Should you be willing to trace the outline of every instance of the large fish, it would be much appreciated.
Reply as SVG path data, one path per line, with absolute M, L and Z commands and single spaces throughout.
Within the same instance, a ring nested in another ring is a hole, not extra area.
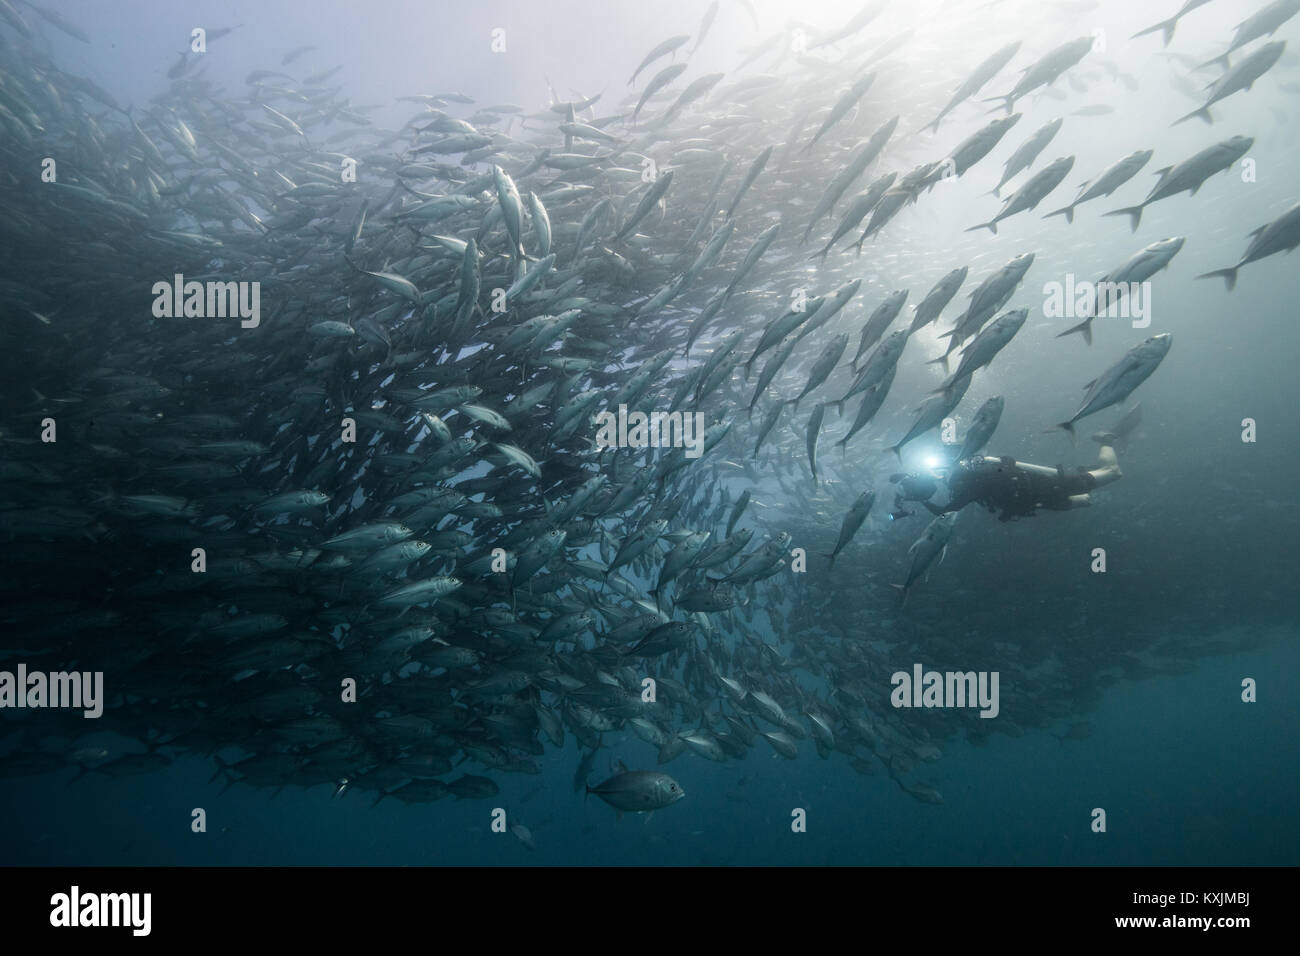
M 1009 116 L 992 120 L 985 126 L 971 134 L 951 151 L 945 162 L 940 163 L 938 173 L 941 177 L 946 171 L 956 178 L 963 174 L 992 151 L 1010 129 L 1018 123 L 1022 114 L 1014 113 Z
M 1033 209 L 1062 182 L 1073 166 L 1074 156 L 1058 158 L 1024 183 L 1022 187 L 1006 200 L 1004 206 L 992 220 L 969 228 L 965 231 L 972 231 L 987 227 L 992 233 L 997 234 L 997 223 L 1012 215 Z
M 1139 172 L 1151 158 L 1153 151 L 1149 150 L 1137 150 L 1114 163 L 1095 178 L 1082 186 L 1078 196 L 1068 205 L 1048 213 L 1043 218 L 1049 218 L 1056 215 L 1064 215 L 1068 224 L 1072 223 L 1075 208 L 1080 204 L 1094 198 L 1108 196 Z
M 1222 54 L 1200 65 L 1202 67 L 1220 63 L 1226 68 L 1230 67 L 1229 55 L 1255 39 L 1271 35 L 1284 23 L 1300 12 L 1300 0 L 1274 0 L 1237 25 L 1233 38 L 1227 50 Z
M 1004 314 L 986 326 L 962 352 L 958 368 L 935 392 L 947 391 L 957 381 L 988 365 L 1022 328 L 1030 310 L 1023 308 Z
M 1244 255 L 1236 265 L 1202 274 L 1196 278 L 1222 277 L 1229 292 L 1235 287 L 1238 270 L 1244 265 L 1281 252 L 1288 252 L 1300 245 L 1300 201 L 1289 208 L 1276 219 L 1256 229 L 1250 234 L 1251 240 Z
M 1073 437 L 1075 423 L 1080 419 L 1123 401 L 1158 368 L 1170 349 L 1172 339 L 1171 334 L 1163 333 L 1149 338 L 1131 349 L 1114 365 L 1097 378 L 1087 384 L 1085 397 L 1079 408 L 1071 418 L 1054 427 L 1067 431 Z
M 1016 40 L 1001 47 L 975 68 L 936 117 L 927 127 L 937 131 L 941 120 L 955 107 L 977 93 L 980 89 L 1006 66 L 1019 50 L 1022 41 Z
M 856 80 L 834 105 L 821 126 L 805 148 L 803 152 L 808 152 L 826 132 L 838 122 L 858 101 L 872 84 L 875 78 L 875 73 L 870 73 Z
M 1055 137 L 1063 125 L 1063 118 L 1059 117 L 1044 124 L 1013 152 L 1004 164 L 1004 169 L 1001 179 L 991 192 L 995 196 L 1000 196 L 1000 190 L 1006 183 L 1021 171 L 1030 167 L 1036 158 Z M 1011 125 L 1009 116 L 1005 122 Z
M 1025 70 L 1021 78 L 1008 94 L 986 101 L 991 102 L 999 100 L 1003 101 L 1007 113 L 1011 114 L 1015 100 L 1041 87 L 1051 84 L 1066 71 L 1082 60 L 1093 48 L 1096 42 L 1095 37 L 1089 36 L 1073 40 L 1056 47 Z
M 827 342 L 821 353 L 815 361 L 809 374 L 808 380 L 799 394 L 793 400 L 794 409 L 797 410 L 799 401 L 808 394 L 825 382 L 839 362 L 848 346 L 849 338 L 848 333 L 842 333 Z
M 909 290 L 899 289 L 889 294 L 886 298 L 872 313 L 862 328 L 858 347 L 852 362 L 855 367 L 860 359 L 883 338 L 884 334 L 900 313 L 909 294 Z
M 1185 241 L 1182 236 L 1157 241 L 1145 247 L 1120 266 L 1105 275 L 1095 283 L 1092 304 L 1084 321 L 1058 334 L 1057 338 L 1076 333 L 1081 334 L 1087 344 L 1092 345 L 1092 322 L 1099 315 L 1105 315 L 1125 297 L 1134 283 L 1141 283 L 1167 267 L 1172 259 L 1181 249 Z
M 594 794 L 620 812 L 652 812 L 669 806 L 683 798 L 686 794 L 680 784 L 667 774 L 654 771 L 634 771 L 623 769 L 595 787 L 586 786 L 586 794 Z
M 866 169 L 878 156 L 895 130 L 899 121 L 899 116 L 894 116 L 874 132 L 855 152 L 847 164 L 830 181 L 815 206 L 804 237 L 805 242 L 817 222 L 832 209 L 835 203 L 845 191 Z
M 1174 121 L 1173 126 L 1195 117 L 1209 123 L 1214 122 L 1208 107 L 1237 92 L 1250 90 L 1254 82 L 1277 63 L 1285 48 L 1285 41 L 1274 41 L 1263 46 L 1230 68 L 1210 87 L 1210 95 L 1203 105 Z
M 908 550 L 912 555 L 912 561 L 904 583 L 890 585 L 900 591 L 902 595 L 901 605 L 905 606 L 907 598 L 914 583 L 925 574 L 937 558 L 942 560 L 954 529 L 957 512 L 937 516 L 930 523 L 923 534 Z
M 897 370 L 896 363 L 888 366 L 878 380 L 862 389 L 863 398 L 850 429 L 836 444 L 844 452 L 850 439 L 870 422 L 879 411 L 893 383 Z
M 936 320 L 955 295 L 967 277 L 969 267 L 963 266 L 950 272 L 940 279 L 920 303 L 916 305 L 911 325 L 908 331 L 909 335 L 915 334 L 918 330 Z
M 902 439 L 889 448 L 900 458 L 904 447 L 913 440 L 931 429 L 939 427 L 944 418 L 948 417 L 960 402 L 970 385 L 971 377 L 967 375 L 953 380 L 938 394 L 932 395 L 924 401 L 918 409 L 914 422 Z
M 868 490 L 861 493 L 856 499 L 843 520 L 837 542 L 832 552 L 828 555 L 831 566 L 838 555 L 856 534 L 869 514 L 875 500 L 875 491 Z
M 978 454 L 992 437 L 998 425 L 1005 406 L 1005 399 L 1001 396 L 996 396 L 987 400 L 977 411 L 953 460 L 959 461 Z
M 645 57 L 630 78 L 627 85 L 632 85 L 641 71 L 645 69 L 651 63 L 665 55 L 674 54 L 676 50 L 690 40 L 690 34 L 681 34 L 670 37 L 654 47 Z
M 878 17 L 887 5 L 887 0 L 872 0 L 867 3 L 851 18 L 841 27 L 826 34 L 819 38 L 817 42 L 811 45 L 809 49 L 816 49 L 823 46 L 835 44 L 847 39 L 860 31 L 868 24 Z
M 632 114 L 632 119 L 635 120 L 645 105 L 658 91 L 666 86 L 683 73 L 689 64 L 679 63 L 666 67 L 654 76 L 646 86 Z
M 931 362 L 942 363 L 946 372 L 948 368 L 948 356 L 954 352 L 968 339 L 977 333 L 996 311 L 1004 306 L 1021 282 L 1034 260 L 1036 254 L 1026 253 L 1015 257 L 997 272 L 990 276 L 971 293 L 967 309 L 949 332 L 942 334 L 950 340 L 946 353 Z
M 1245 155 L 1254 144 L 1253 137 L 1236 136 L 1206 148 L 1181 163 L 1157 170 L 1156 175 L 1160 177 L 1148 195 L 1140 204 L 1111 211 L 1104 215 L 1130 215 L 1131 229 L 1135 231 L 1140 223 L 1143 210 L 1152 203 L 1185 191 L 1194 196 L 1203 183 L 1214 174 L 1225 171 Z

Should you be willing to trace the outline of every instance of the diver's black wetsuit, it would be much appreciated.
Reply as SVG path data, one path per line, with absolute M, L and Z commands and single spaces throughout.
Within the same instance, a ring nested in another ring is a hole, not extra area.
M 947 480 L 950 497 L 948 504 L 941 507 L 927 501 L 923 504 L 933 514 L 940 515 L 957 511 L 974 501 L 999 514 L 999 519 L 1005 521 L 1034 515 L 1038 509 L 1067 510 L 1089 504 L 1088 491 L 1118 479 L 1121 475 L 1112 449 L 1104 448 L 1102 455 L 1102 467 L 1094 470 L 1083 468 L 1068 470 L 1058 466 L 1054 469 L 1017 461 L 1010 457 L 981 456 L 960 461 L 954 467 Z

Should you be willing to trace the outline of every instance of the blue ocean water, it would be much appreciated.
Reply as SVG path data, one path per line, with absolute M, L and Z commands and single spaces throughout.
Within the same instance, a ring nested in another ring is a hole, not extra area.
M 641 821 L 574 792 L 571 781 L 579 756 L 574 744 L 545 756 L 542 776 L 506 776 L 498 799 L 409 806 L 353 792 L 332 800 L 329 787 L 287 788 L 279 794 L 210 782 L 212 763 L 194 757 L 144 779 L 105 780 L 92 775 L 68 787 L 65 773 L 11 783 L 3 790 L 9 863 L 31 865 L 736 865 L 1035 865 L 1293 866 L 1298 845 L 1293 796 L 1298 782 L 1295 752 L 1287 743 L 1298 699 L 1295 682 L 1268 682 L 1266 675 L 1286 673 L 1296 661 L 1283 632 L 1268 649 L 1215 657 L 1186 674 L 1113 687 L 1090 718 L 1096 729 L 1089 739 L 1060 741 L 1041 731 L 1014 738 L 996 735 L 984 746 L 951 745 L 929 776 L 945 796 L 941 807 L 907 799 L 886 775 L 860 776 L 841 761 L 822 761 L 807 752 L 791 763 L 759 751 L 740 763 L 720 765 L 698 760 L 674 769 L 689 801 Z M 513 835 L 491 832 L 491 810 L 499 806 L 530 828 L 537 849 L 529 852 Z M 654 765 L 654 749 L 635 738 L 611 749 L 630 765 Z M 1243 706 L 1236 686 L 1242 676 L 1263 679 L 1260 704 Z M 208 811 L 208 833 L 189 832 L 193 807 Z M 1107 809 L 1108 831 L 1102 835 L 1089 829 L 1095 806 Z M 806 833 L 791 832 L 791 810 L 801 807 L 809 813 Z

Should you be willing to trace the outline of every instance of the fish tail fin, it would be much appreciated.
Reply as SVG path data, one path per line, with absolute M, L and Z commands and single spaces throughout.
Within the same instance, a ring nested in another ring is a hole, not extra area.
M 1058 424 L 1047 431 L 1064 430 L 1069 434 L 1072 444 L 1074 444 L 1076 440 L 1076 434 L 1073 421 L 1067 421 Z
M 1196 69 L 1201 69 L 1213 65 L 1221 65 L 1225 70 L 1230 68 L 1229 52 L 1216 57 L 1211 59 L 1199 65 Z
M 1105 213 L 1106 216 L 1121 215 L 1127 215 L 1131 218 L 1130 227 L 1134 233 L 1140 224 L 1142 213 L 1144 206 L 1137 206 L 1125 207 Z
M 1162 31 L 1162 46 L 1167 47 L 1174 34 L 1178 17 L 1173 17 L 1157 23 L 1132 35 L 1129 39 L 1135 39 L 1158 31 Z
M 1175 120 L 1171 126 L 1176 126 L 1187 120 L 1194 118 L 1199 118 L 1208 124 L 1213 124 L 1213 119 L 1207 106 L 1193 111 Z
M 900 443 L 896 445 L 891 446 L 889 450 L 893 452 L 901 462 L 901 450 L 905 443 Z
M 1198 279 L 1220 277 L 1224 279 L 1228 291 L 1232 291 L 1235 287 L 1239 267 L 1231 267 L 1223 269 L 1216 270 L 1197 276 Z
M 1064 215 L 1068 224 L 1072 224 L 1073 220 L 1074 205 L 1070 205 L 1045 214 L 1043 218 L 1049 218 L 1056 215 Z
M 945 374 L 949 373 L 950 369 L 949 362 L 949 356 L 952 352 L 948 352 L 935 359 L 929 361 L 925 364 L 942 364 Z
M 989 222 L 978 224 L 965 230 L 967 232 L 975 231 L 984 228 L 988 228 L 993 234 L 997 234 L 996 221 L 989 221 Z
M 900 611 L 906 604 L 909 592 L 909 591 L 906 585 L 902 584 L 892 584 L 891 582 L 890 587 L 897 589 L 901 594 Z
M 1093 317 L 1090 316 L 1082 322 L 1058 334 L 1056 337 L 1063 337 L 1077 332 L 1081 334 L 1088 345 L 1093 343 L 1092 326 Z

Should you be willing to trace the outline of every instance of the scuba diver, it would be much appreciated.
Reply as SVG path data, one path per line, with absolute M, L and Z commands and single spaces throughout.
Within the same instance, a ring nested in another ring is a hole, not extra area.
M 1038 509 L 1063 511 L 1090 505 L 1089 492 L 1093 489 L 1117 481 L 1122 475 L 1113 447 L 1107 445 L 1100 449 L 1098 467 L 1067 470 L 1061 466 L 1054 468 L 1017 461 L 1010 457 L 977 456 L 957 461 L 944 478 L 949 492 L 949 502 L 941 507 L 921 498 L 908 498 L 903 500 L 919 500 L 932 514 L 939 516 L 958 511 L 974 501 L 999 514 L 1000 521 L 1033 516 Z M 899 481 L 901 495 L 907 479 L 916 476 L 905 476 Z M 918 482 L 913 489 L 918 493 L 924 490 L 924 482 Z

